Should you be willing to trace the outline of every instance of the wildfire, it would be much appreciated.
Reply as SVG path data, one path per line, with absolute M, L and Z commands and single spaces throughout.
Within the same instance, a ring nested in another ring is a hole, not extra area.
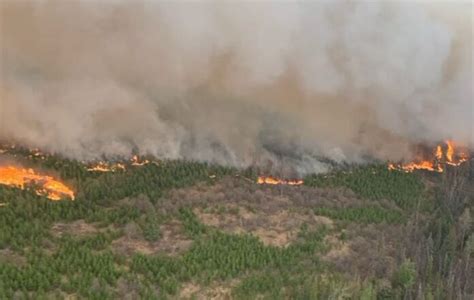
M 141 161 L 137 155 L 134 155 L 131 160 L 132 167 L 133 166 L 142 166 L 148 164 L 149 162 L 150 161 L 146 160 Z
M 95 172 L 108 172 L 112 171 L 110 167 L 105 163 L 103 162 L 99 162 L 98 164 L 91 167 L 87 169 L 88 171 Z
M 50 176 L 37 174 L 34 170 L 30 169 L 19 168 L 12 166 L 6 166 L 4 167 L 0 167 L 0 184 L 17 187 L 23 189 L 29 185 L 33 185 L 36 186 L 36 193 L 39 195 L 43 195 L 50 199 L 55 201 L 67 198 L 74 200 L 75 196 L 73 191 L 61 182 L 56 180 Z
M 303 180 L 291 180 L 281 179 L 269 176 L 268 177 L 264 176 L 259 176 L 257 180 L 258 185 L 259 184 L 278 185 L 292 185 L 294 186 L 303 184 Z
M 438 145 L 431 155 L 422 157 L 412 162 L 401 164 L 397 164 L 391 163 L 387 166 L 389 170 L 402 170 L 406 172 L 412 172 L 415 170 L 424 170 L 442 173 L 444 170 L 443 164 L 446 164 L 454 166 L 458 166 L 465 162 L 469 159 L 469 155 L 467 150 L 462 147 L 457 147 L 453 141 L 448 140 L 442 144 Z
M 142 160 L 136 155 L 135 155 L 128 161 L 121 161 L 124 163 L 110 163 L 102 161 L 94 165 L 91 165 L 87 170 L 91 172 L 115 172 L 119 170 L 126 170 L 126 166 L 143 166 L 148 164 L 151 162 L 148 160 Z
M 91 172 L 114 172 L 118 170 L 125 170 L 125 165 L 118 163 L 111 165 L 105 162 L 100 162 L 88 168 L 87 170 Z

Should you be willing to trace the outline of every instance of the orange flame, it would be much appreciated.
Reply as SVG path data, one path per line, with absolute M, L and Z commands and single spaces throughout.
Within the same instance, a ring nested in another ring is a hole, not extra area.
M 141 166 L 145 165 L 149 163 L 149 161 L 147 160 L 140 161 L 139 157 L 136 155 L 134 155 L 131 160 L 132 167 L 133 166 Z
M 430 161 L 422 161 L 420 162 L 413 162 L 400 165 L 396 165 L 392 163 L 389 164 L 388 169 L 391 170 L 402 170 L 406 172 L 412 172 L 416 170 L 425 170 L 434 172 L 438 172 L 440 173 L 444 171 L 444 170 L 441 165 L 436 164 Z
M 61 182 L 56 180 L 49 176 L 37 174 L 34 170 L 30 169 L 19 168 L 12 166 L 7 166 L 5 167 L 0 167 L 0 184 L 17 187 L 23 189 L 30 184 L 34 184 L 38 186 L 35 192 L 39 195 L 43 195 L 52 200 L 56 201 L 68 197 L 74 201 L 75 196 L 73 191 Z
M 105 163 L 103 162 L 99 162 L 98 164 L 91 167 L 87 169 L 88 171 L 95 172 L 108 172 L 112 171 L 110 167 Z
M 125 162 L 125 164 L 124 163 L 115 163 L 115 164 L 102 161 L 94 165 L 91 165 L 87 170 L 91 172 L 114 172 L 120 170 L 125 170 L 126 168 L 126 164 L 125 166 L 126 163 L 128 167 L 129 165 L 134 166 L 143 166 L 148 164 L 151 162 L 148 160 L 142 160 L 136 155 L 134 155 L 129 161 L 129 163 Z M 158 163 L 154 162 L 152 162 L 156 164 Z
M 281 179 L 273 177 L 267 176 L 269 177 L 263 176 L 259 176 L 257 180 L 258 185 L 259 184 L 278 185 L 301 185 L 304 183 L 303 180 L 291 180 Z
M 438 145 L 436 151 L 436 159 L 441 160 L 443 157 L 443 151 L 441 145 Z
M 91 172 L 114 172 L 120 169 L 121 170 L 125 170 L 125 165 L 118 163 L 111 165 L 105 162 L 100 162 L 88 168 L 87 170 Z
M 453 141 L 446 141 L 447 148 L 446 157 L 446 163 L 451 165 L 458 166 L 469 159 L 469 154 L 466 148 L 461 147 L 457 147 Z
M 424 170 L 436 172 L 443 172 L 444 170 L 443 164 L 445 163 L 454 166 L 458 166 L 465 162 L 469 159 L 469 155 L 467 150 L 462 147 L 456 147 L 454 141 L 446 140 L 443 145 L 437 145 L 436 150 L 434 150 L 432 157 L 426 157 L 418 159 L 413 162 L 406 163 L 402 164 L 395 164 L 391 163 L 387 166 L 389 170 L 401 170 L 407 172 L 412 172 L 415 170 Z

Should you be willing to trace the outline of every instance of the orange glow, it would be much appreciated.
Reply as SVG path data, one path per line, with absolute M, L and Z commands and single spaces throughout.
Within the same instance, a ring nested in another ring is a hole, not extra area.
M 258 185 L 259 184 L 278 185 L 301 185 L 304 183 L 303 180 L 291 180 L 281 179 L 273 177 L 267 176 L 269 177 L 263 176 L 259 176 L 257 180 Z
M 446 158 L 446 163 L 451 165 L 458 166 L 469 159 L 469 153 L 467 149 L 462 147 L 458 147 L 453 141 L 447 141 L 446 143 L 447 147 Z
M 125 162 L 126 163 L 110 163 L 102 161 L 94 165 L 90 165 L 90 166 L 87 170 L 91 172 L 115 172 L 119 170 L 126 170 L 126 165 L 129 166 L 143 166 L 148 164 L 151 162 L 148 160 L 142 160 L 136 155 L 134 155 L 129 161 L 129 163 Z M 157 162 L 153 162 L 153 163 L 158 164 Z
M 400 165 L 389 164 L 388 168 L 390 169 L 388 170 L 395 170 L 399 169 L 404 171 L 407 172 L 412 172 L 415 170 L 424 170 L 436 172 L 442 172 L 444 171 L 441 165 L 433 163 L 434 162 L 428 161 L 422 161 L 420 162 L 413 162 Z
M 91 172 L 114 172 L 120 169 L 121 170 L 125 170 L 125 165 L 124 165 L 120 163 L 113 164 L 111 165 L 105 162 L 100 162 L 88 168 L 87 170 Z
M 412 172 L 415 170 L 424 170 L 436 172 L 443 172 L 444 170 L 443 164 L 447 164 L 455 166 L 458 166 L 469 159 L 469 155 L 467 149 L 461 147 L 457 147 L 453 141 L 447 140 L 443 144 L 437 145 L 436 150 L 434 150 L 432 156 L 418 158 L 412 162 L 400 164 L 395 164 L 391 163 L 387 166 L 389 170 L 401 170 L 407 172 Z
M 37 187 L 35 192 L 39 195 L 43 195 L 50 199 L 56 201 L 65 198 L 75 199 L 74 192 L 64 184 L 56 180 L 49 176 L 37 174 L 34 170 L 30 169 L 19 168 L 12 166 L 8 166 L 4 167 L 0 167 L 0 184 L 16 187 L 23 189 L 28 185 L 34 184 Z
M 131 164 L 134 166 L 141 166 L 145 165 L 149 163 L 149 161 L 147 160 L 140 161 L 139 157 L 136 155 L 134 155 L 131 160 Z
M 447 147 L 446 158 L 448 162 L 453 162 L 454 152 L 454 146 L 452 142 L 451 141 L 447 141 L 446 143 Z
M 441 160 L 443 156 L 443 151 L 441 145 L 438 145 L 436 151 L 436 159 Z
M 99 162 L 98 164 L 87 169 L 88 171 L 95 172 L 109 172 L 113 170 L 107 165 L 107 164 L 103 162 Z

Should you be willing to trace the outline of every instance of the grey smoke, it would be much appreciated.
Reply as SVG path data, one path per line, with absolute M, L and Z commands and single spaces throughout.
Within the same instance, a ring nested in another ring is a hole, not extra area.
M 451 138 L 474 149 L 473 74 L 473 7 L 471 2 L 321 1 L 310 2 L 204 1 L 28 1 L 2 0 L 0 4 L 0 118 L 0 140 L 7 140 L 81 159 L 129 155 L 134 151 L 163 158 L 185 158 L 243 166 L 254 164 L 289 166 L 300 172 L 321 171 L 325 168 L 322 158 L 343 162 L 365 162 L 367 158 L 397 160 L 411 158 L 410 146 L 416 143 L 434 143 Z

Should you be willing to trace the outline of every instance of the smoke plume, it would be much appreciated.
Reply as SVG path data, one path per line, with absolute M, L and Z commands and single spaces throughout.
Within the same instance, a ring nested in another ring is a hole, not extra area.
M 287 166 L 301 173 L 323 171 L 325 159 L 341 162 L 364 162 L 369 159 L 396 160 L 411 158 L 410 146 L 416 143 L 432 144 L 449 138 L 474 149 L 473 74 L 473 7 L 471 2 L 323 1 L 286 2 L 246 1 L 45 1 L 2 0 L 0 4 L 0 140 L 11 141 L 80 159 L 125 156 L 134 153 L 155 155 L 160 158 L 182 158 L 214 162 L 243 167 L 253 164 Z

